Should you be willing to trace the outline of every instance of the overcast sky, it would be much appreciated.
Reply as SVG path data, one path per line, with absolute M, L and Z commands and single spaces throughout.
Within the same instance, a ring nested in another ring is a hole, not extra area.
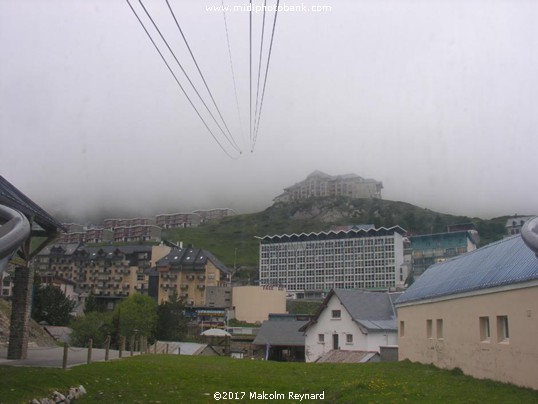
M 143 214 L 160 210 L 168 212 L 226 206 L 248 213 L 268 207 L 283 188 L 301 180 L 316 169 L 333 175 L 351 173 L 384 182 L 383 199 L 400 200 L 439 211 L 484 217 L 538 213 L 537 159 L 538 137 L 538 1 L 411 1 L 401 0 L 339 1 L 335 0 L 287 1 L 281 5 L 330 6 L 330 12 L 279 12 L 259 130 L 253 153 L 249 133 L 249 12 L 226 13 L 239 105 L 237 109 L 222 12 L 206 12 L 206 6 L 220 6 L 220 0 L 169 1 L 241 153 L 239 155 L 213 126 L 213 132 L 232 158 L 223 152 L 194 111 L 124 0 L 0 0 L 0 174 L 45 208 L 75 216 L 104 209 Z M 164 0 L 145 0 L 145 4 L 214 115 L 218 117 Z M 253 15 L 253 111 L 255 102 L 262 12 Z M 215 126 L 162 44 L 166 58 L 209 125 Z M 264 64 L 274 14 L 267 13 Z M 246 5 L 249 1 L 225 0 L 225 5 Z M 145 17 L 137 0 L 131 0 L 136 10 Z

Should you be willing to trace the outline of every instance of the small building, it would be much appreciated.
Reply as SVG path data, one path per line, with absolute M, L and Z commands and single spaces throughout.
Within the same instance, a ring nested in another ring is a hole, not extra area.
M 312 319 L 300 329 L 305 333 L 305 356 L 306 362 L 314 362 L 333 351 L 338 350 L 361 352 L 379 353 L 381 346 L 397 344 L 397 333 L 396 314 L 393 303 L 402 293 L 378 292 L 359 290 L 332 289 L 329 293 Z
M 241 286 L 233 288 L 232 295 L 232 304 L 235 309 L 235 318 L 239 321 L 243 321 L 249 323 L 261 323 L 269 318 L 269 313 L 286 313 L 286 296 L 288 292 L 283 288 L 268 286 Z
M 477 250 L 430 267 L 396 302 L 399 324 L 399 360 L 407 359 L 448 369 L 459 368 L 466 374 L 479 378 L 486 378 L 538 389 L 538 346 L 535 339 L 538 333 L 538 260 L 538 218 L 527 223 L 534 223 L 534 233 L 527 231 L 534 240 L 534 251 L 526 245 L 526 240 L 519 234 L 488 245 Z
M 522 228 L 525 223 L 526 222 L 532 218 L 533 217 L 525 216 L 514 216 L 516 217 L 512 217 L 508 218 L 505 226 L 506 228 L 507 235 L 511 236 L 512 235 L 520 234 Z
M 305 338 L 303 332 L 299 330 L 308 322 L 308 317 L 292 315 L 281 316 L 283 315 L 273 316 L 269 315 L 269 320 L 264 321 L 255 338 L 253 344 L 261 347 L 264 351 L 264 358 L 267 360 L 284 361 L 301 362 L 305 362 Z

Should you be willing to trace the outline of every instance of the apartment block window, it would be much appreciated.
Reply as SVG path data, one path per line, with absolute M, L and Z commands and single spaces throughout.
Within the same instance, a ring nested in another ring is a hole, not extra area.
M 318 341 L 319 343 L 323 343 L 325 342 L 324 339 L 324 334 L 318 334 Z
M 404 337 L 405 335 L 405 323 L 404 321 L 400 321 L 399 324 L 399 335 L 400 337 Z
M 346 343 L 348 344 L 352 344 L 353 342 L 353 335 L 351 334 L 346 334 Z
M 341 317 L 341 310 L 332 310 L 332 318 L 335 319 L 340 319 Z
M 437 319 L 436 322 L 436 335 L 437 339 L 443 339 L 443 319 Z
M 479 319 L 480 335 L 480 341 L 483 342 L 489 342 L 490 340 L 490 326 L 489 317 L 485 316 L 486 317 L 480 317 Z
M 509 340 L 509 330 L 508 317 L 506 316 L 497 316 L 497 332 L 498 342 L 508 342 Z
M 427 338 L 429 338 L 431 339 L 433 334 L 432 329 L 433 331 L 433 323 L 431 319 L 428 319 L 426 323 L 426 330 Z

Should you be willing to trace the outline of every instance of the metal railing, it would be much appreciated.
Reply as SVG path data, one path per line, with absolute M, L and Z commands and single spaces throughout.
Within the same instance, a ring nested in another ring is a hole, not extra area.
M 0 204 L 0 273 L 4 271 L 10 258 L 30 235 L 30 224 L 27 218 L 23 214 L 16 210 Z

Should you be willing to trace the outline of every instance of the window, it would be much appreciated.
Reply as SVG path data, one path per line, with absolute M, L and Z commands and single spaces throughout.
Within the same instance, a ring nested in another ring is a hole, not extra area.
M 508 317 L 506 316 L 497 316 L 497 332 L 498 342 L 508 342 L 509 340 L 509 332 Z
M 351 334 L 346 334 L 346 343 L 349 344 L 353 344 L 353 335 Z
M 427 338 L 432 338 L 432 320 L 430 319 L 428 319 L 426 324 L 426 328 Z
M 481 342 L 489 342 L 490 340 L 490 328 L 489 317 L 485 316 L 487 317 L 480 317 L 479 320 L 480 334 L 480 338 Z
M 318 334 L 318 342 L 320 343 L 324 343 L 324 334 Z
M 341 317 L 341 310 L 332 310 L 332 318 L 335 319 L 340 319 Z
M 436 335 L 437 339 L 443 339 L 443 319 L 437 319 L 436 322 Z
M 405 335 L 405 323 L 404 321 L 400 321 L 399 324 L 399 335 L 400 337 L 404 337 Z

